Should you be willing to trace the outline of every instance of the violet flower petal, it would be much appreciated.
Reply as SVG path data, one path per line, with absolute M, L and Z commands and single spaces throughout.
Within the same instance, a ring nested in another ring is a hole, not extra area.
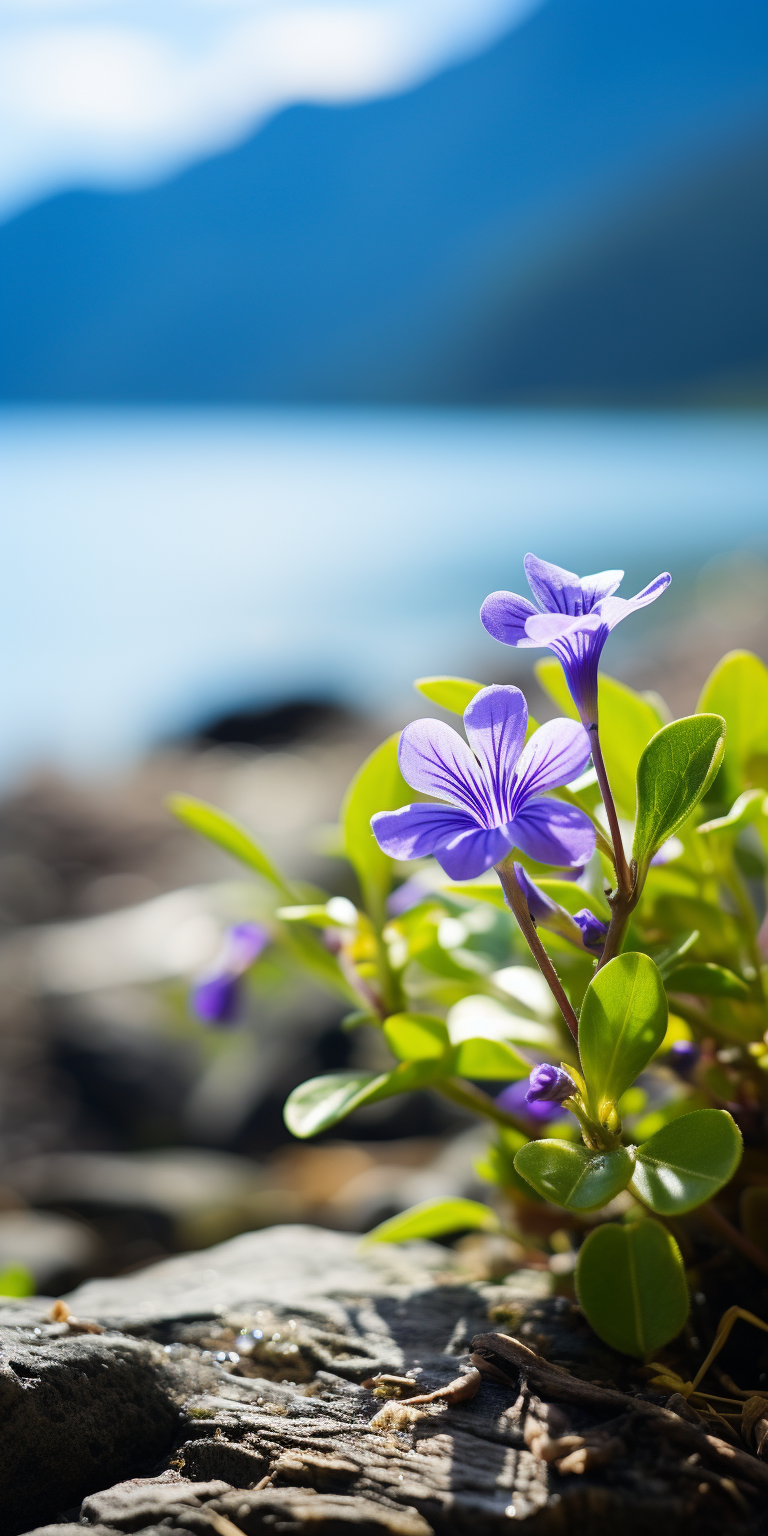
M 528 707 L 521 690 L 513 686 L 492 685 L 480 691 L 470 703 L 464 714 L 464 725 L 471 749 L 480 762 L 484 775 L 492 789 L 496 823 L 507 823 L 512 813 L 515 769 L 522 750 L 528 721 Z
M 558 718 L 543 725 L 533 734 L 523 749 L 517 767 L 517 782 L 514 795 L 513 814 L 522 807 L 530 797 L 564 785 L 581 773 L 589 761 L 591 754 L 591 746 L 587 732 L 579 721 Z
M 597 917 L 586 907 L 574 914 L 574 921 L 582 931 L 584 947 L 591 952 L 601 955 L 608 931 L 608 924 Z
M 555 799 L 530 799 L 507 827 L 510 842 L 536 861 L 557 866 L 568 865 L 582 866 L 587 863 L 595 849 L 595 828 L 587 816 L 578 808 Z
M 253 922 L 244 922 L 232 926 L 228 931 L 225 942 L 225 956 L 224 965 L 234 971 L 241 972 L 249 968 L 262 952 L 269 942 L 270 934 L 263 925 Z
M 666 589 L 670 585 L 671 575 L 665 572 L 659 575 L 633 598 L 627 599 L 611 596 L 600 602 L 600 614 L 610 631 L 622 620 L 631 613 L 655 601 Z
M 240 977 L 222 972 L 203 979 L 193 987 L 191 997 L 193 1009 L 202 1022 L 212 1024 L 228 1024 L 236 1022 L 240 1012 Z
M 528 1102 L 527 1095 L 530 1080 L 524 1078 L 508 1085 L 496 1096 L 495 1103 L 503 1110 L 526 1119 L 534 1125 L 540 1124 L 560 1118 L 567 1118 L 570 1112 L 560 1104 L 537 1101 Z
M 529 1078 L 529 1085 L 526 1095 L 526 1102 L 530 1105 L 538 1101 L 554 1102 L 560 1103 L 577 1092 L 576 1084 L 565 1070 L 550 1063 L 542 1063 L 532 1069 Z
M 476 824 L 489 827 L 497 821 L 489 787 L 468 745 L 451 727 L 441 721 L 425 718 L 407 725 L 401 735 L 399 750 L 399 766 L 405 780 L 415 789 L 462 808 L 472 816 Z
M 560 911 L 558 905 L 537 886 L 530 878 L 521 864 L 514 862 L 514 871 L 518 884 L 525 897 L 529 914 L 534 922 L 546 926 L 549 921 L 556 919 Z
M 371 823 L 376 839 L 383 851 L 391 857 L 403 860 L 433 855 L 450 879 L 472 879 L 504 858 L 510 851 L 509 839 L 503 829 L 481 829 L 472 817 L 460 810 L 436 805 L 414 804 L 392 812 L 376 813 Z
M 496 639 L 505 644 L 521 647 L 531 647 L 541 643 L 529 638 L 526 629 L 527 619 L 537 614 L 537 608 L 528 600 L 507 591 L 496 591 L 485 599 L 480 612 L 481 621 L 488 632 Z

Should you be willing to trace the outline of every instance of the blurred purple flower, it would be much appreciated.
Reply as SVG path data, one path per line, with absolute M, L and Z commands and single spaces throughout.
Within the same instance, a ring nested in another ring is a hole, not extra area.
M 409 878 L 393 891 L 387 900 L 386 907 L 388 916 L 394 918 L 400 917 L 427 898 L 431 893 L 431 888 L 417 875 Z
M 558 800 L 543 798 L 544 792 L 567 783 L 583 769 L 591 753 L 585 729 L 575 721 L 556 719 L 539 728 L 524 746 L 528 712 L 524 697 L 517 687 L 494 685 L 480 691 L 466 709 L 463 719 L 470 746 L 448 725 L 433 719 L 421 719 L 406 727 L 400 739 L 399 764 L 404 778 L 414 789 L 447 802 L 447 806 L 419 803 L 374 815 L 371 824 L 380 847 L 391 857 L 404 860 L 433 855 L 451 879 L 470 879 L 504 859 L 517 846 L 537 861 L 559 865 L 584 865 L 594 851 L 595 833 L 591 821 L 577 808 Z
M 587 907 L 572 915 L 552 899 L 531 880 L 522 865 L 515 863 L 514 870 L 519 885 L 526 899 L 529 913 L 535 924 L 557 934 L 579 948 L 585 949 L 591 954 L 601 954 L 609 926 L 597 918 Z
M 600 655 L 611 630 L 630 613 L 654 601 L 667 587 L 671 579 L 668 573 L 661 574 L 632 599 L 623 599 L 614 595 L 624 573 L 615 569 L 583 578 L 528 553 L 524 562 L 527 578 L 538 608 L 527 599 L 505 591 L 495 592 L 486 599 L 481 610 L 481 620 L 490 634 L 503 643 L 520 647 L 549 647 L 561 661 L 571 693 L 583 723 L 589 727 L 598 724 L 597 675 Z
M 690 1081 L 701 1054 L 699 1046 L 694 1041 L 683 1040 L 676 1042 L 671 1046 L 667 1060 L 669 1066 L 685 1081 Z
M 541 1063 L 530 1072 L 529 1085 L 526 1095 L 526 1102 L 530 1105 L 540 1102 L 549 1104 L 554 1103 L 562 1104 L 564 1100 L 578 1092 L 577 1087 L 567 1071 L 550 1063 Z
M 262 925 L 245 921 L 228 929 L 219 955 L 209 971 L 197 981 L 192 990 L 191 999 L 193 1009 L 200 1020 L 208 1024 L 230 1024 L 238 1021 L 241 1002 L 241 978 L 258 957 L 269 942 L 270 935 Z
M 567 1116 L 569 1112 L 558 1102 L 528 1101 L 529 1079 L 523 1079 L 507 1085 L 495 1099 L 497 1106 L 509 1113 L 525 1118 L 536 1125 Z

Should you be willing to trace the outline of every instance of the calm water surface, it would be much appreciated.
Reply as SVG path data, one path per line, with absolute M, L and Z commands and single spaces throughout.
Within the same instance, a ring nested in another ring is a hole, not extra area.
M 224 706 L 316 692 L 365 706 L 397 708 L 415 674 L 458 669 L 493 677 L 500 651 L 481 629 L 476 611 L 487 592 L 501 586 L 521 590 L 521 556 L 529 549 L 583 571 L 621 564 L 639 585 L 667 566 L 680 576 L 724 550 L 768 547 L 768 421 L 755 417 L 453 412 L 6 412 L 0 415 L 0 472 L 4 513 L 2 778 L 42 759 L 84 768 L 120 761 L 161 736 Z

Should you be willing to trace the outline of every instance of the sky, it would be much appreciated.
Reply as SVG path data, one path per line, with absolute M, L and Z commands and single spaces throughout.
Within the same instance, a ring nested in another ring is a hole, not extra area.
M 157 181 L 196 159 L 235 144 L 276 111 L 293 102 L 350 102 L 407 89 L 444 66 L 479 51 L 541 4 L 543 0 L 0 0 L 0 216 L 8 217 L 45 196 L 72 187 L 130 187 Z

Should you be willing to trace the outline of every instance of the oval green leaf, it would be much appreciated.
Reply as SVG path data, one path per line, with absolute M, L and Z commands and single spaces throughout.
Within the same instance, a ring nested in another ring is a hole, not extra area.
M 632 1189 L 651 1209 L 663 1215 L 678 1214 L 692 1209 L 714 1196 L 730 1179 L 739 1163 L 742 1152 L 742 1137 L 734 1121 L 728 1111 L 706 1108 L 681 1116 L 659 1130 L 637 1149 Z
M 463 1041 L 455 1049 L 452 1060 L 451 1071 L 461 1077 L 484 1079 L 517 1080 L 530 1075 L 531 1063 L 520 1056 L 511 1045 L 504 1041 L 478 1037 L 474 1037 Z
M 413 795 L 400 772 L 398 761 L 399 733 L 394 733 L 371 754 L 358 771 L 348 788 L 341 811 L 345 852 L 356 873 L 365 905 L 372 918 L 379 923 L 384 921 L 386 899 L 392 882 L 392 862 L 377 845 L 371 826 L 371 817 L 377 812 L 395 809 L 409 802 Z
M 403 1013 L 390 1016 L 383 1024 L 383 1033 L 392 1052 L 401 1061 L 437 1059 L 449 1052 L 451 1044 L 446 1024 L 433 1016 Z
M 728 733 L 723 769 L 727 798 L 731 799 L 742 790 L 754 786 L 765 787 L 765 759 L 768 752 L 768 669 L 759 657 L 747 650 L 734 650 L 723 658 L 706 681 L 696 711 L 713 713 L 723 716 L 727 724 Z
M 643 751 L 637 770 L 637 815 L 633 852 L 642 873 L 646 870 L 652 857 L 662 844 L 684 824 L 711 784 L 722 761 L 725 745 L 725 723 L 721 716 L 713 714 L 699 714 L 670 723 L 658 732 Z
M 388 1073 L 346 1072 L 325 1075 L 308 1080 L 293 1090 L 286 1101 L 283 1112 L 284 1122 L 294 1136 L 303 1139 L 316 1135 L 338 1122 L 360 1106 L 427 1085 L 440 1075 L 438 1064 L 432 1060 L 402 1063 Z
M 688 1315 L 689 1301 L 681 1253 L 672 1235 L 657 1222 L 648 1219 L 625 1225 L 604 1224 L 590 1233 L 580 1250 L 576 1273 L 577 1297 L 590 1325 L 602 1340 L 619 1351 L 640 1358 L 651 1356 L 680 1332 Z
M 615 1104 L 649 1062 L 665 1037 L 668 1015 L 667 1001 L 661 976 L 653 961 L 643 953 L 626 953 L 616 957 L 594 976 L 587 989 L 579 1022 L 579 1049 L 592 1112 L 598 1119 L 603 1101 Z
M 167 801 L 168 807 L 179 820 L 267 880 L 292 901 L 296 897 L 289 883 L 269 857 L 242 826 L 233 819 L 215 807 L 193 797 L 181 794 L 173 794 Z
M 711 962 L 702 962 L 677 966 L 666 978 L 666 986 L 668 991 L 708 996 L 725 997 L 744 1001 L 750 998 L 750 989 L 743 979 L 729 969 Z
M 603 1206 L 628 1185 L 633 1173 L 633 1159 L 625 1148 L 620 1146 L 609 1152 L 591 1152 L 584 1146 L 553 1139 L 543 1139 L 527 1143 L 514 1157 L 515 1170 L 524 1177 L 543 1198 L 568 1209 L 589 1211 Z
M 491 1231 L 498 1231 L 500 1226 L 499 1219 L 490 1207 L 469 1199 L 456 1198 L 452 1199 L 424 1201 L 381 1223 L 364 1236 L 363 1243 L 396 1242 L 435 1237 L 448 1233 L 467 1229 Z
M 414 688 L 430 701 L 447 710 L 462 716 L 469 703 L 485 685 L 466 678 L 444 675 L 420 677 L 414 681 Z

